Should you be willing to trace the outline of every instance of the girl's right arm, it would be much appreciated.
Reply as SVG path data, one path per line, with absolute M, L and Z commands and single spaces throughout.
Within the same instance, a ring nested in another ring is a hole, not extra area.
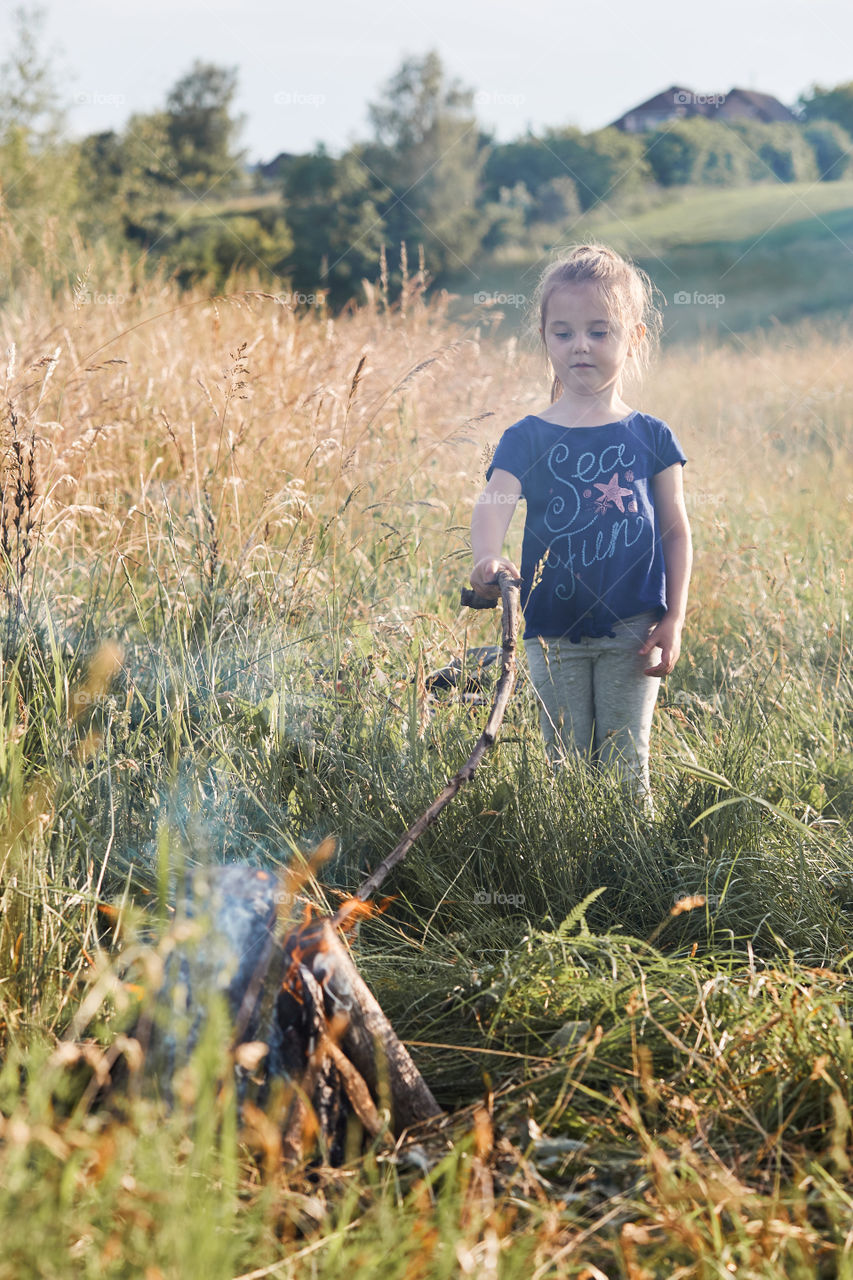
M 521 482 L 512 473 L 496 467 L 474 506 L 471 528 L 471 538 L 474 566 L 470 579 L 472 585 L 479 595 L 496 600 L 500 592 L 494 579 L 500 568 L 507 568 L 519 578 L 520 572 L 512 561 L 501 555 L 504 539 L 521 492 Z

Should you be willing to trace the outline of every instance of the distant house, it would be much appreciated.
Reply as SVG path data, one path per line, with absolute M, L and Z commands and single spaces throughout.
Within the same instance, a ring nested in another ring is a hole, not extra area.
M 725 94 L 700 94 L 682 86 L 674 85 L 630 110 L 610 125 L 628 133 L 640 133 L 654 130 L 671 121 L 697 116 L 713 119 L 749 119 L 764 123 L 791 122 L 797 119 L 793 112 L 772 95 L 735 87 Z
M 255 171 L 266 181 L 276 181 L 283 177 L 292 162 L 298 158 L 295 153 L 280 152 L 271 162 L 258 162 L 255 166 Z

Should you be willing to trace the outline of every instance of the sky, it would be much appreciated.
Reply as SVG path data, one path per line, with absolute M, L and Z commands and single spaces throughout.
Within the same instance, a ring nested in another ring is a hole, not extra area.
M 474 91 L 477 117 L 501 142 L 549 126 L 575 125 L 586 132 L 606 125 L 631 107 L 676 83 L 697 93 L 724 93 L 736 86 L 771 93 L 790 106 L 815 83 L 828 86 L 853 79 L 853 4 L 848 0 L 718 0 L 704 7 L 681 0 L 523 0 L 467 0 L 432 0 L 421 9 L 379 0 L 300 0 L 42 0 L 41 44 L 51 58 L 68 107 L 68 130 L 73 137 L 122 127 L 131 113 L 161 108 L 171 87 L 197 59 L 238 69 L 239 97 L 235 108 L 247 118 L 240 141 L 250 162 L 269 160 L 281 152 L 307 152 L 322 141 L 334 155 L 370 135 L 367 105 L 380 99 L 386 84 L 406 59 L 437 49 L 449 77 Z M 19 0 L 0 0 L 0 62 L 8 50 Z

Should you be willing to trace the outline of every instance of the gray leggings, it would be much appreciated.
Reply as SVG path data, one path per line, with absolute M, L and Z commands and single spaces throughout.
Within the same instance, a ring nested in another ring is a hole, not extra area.
M 530 675 L 539 702 L 541 726 L 549 758 L 555 763 L 566 753 L 573 753 L 618 771 L 642 799 L 650 796 L 649 739 L 653 712 L 661 678 L 644 675 L 644 669 L 660 661 L 659 647 L 642 657 L 637 653 L 658 618 L 653 611 L 613 623 L 614 637 L 584 637 L 576 644 L 563 637 L 537 637 L 524 641 Z

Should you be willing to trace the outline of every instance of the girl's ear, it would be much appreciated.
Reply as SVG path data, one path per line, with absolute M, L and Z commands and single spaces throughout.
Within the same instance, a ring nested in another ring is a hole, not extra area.
M 634 355 L 634 349 L 642 340 L 646 332 L 646 326 L 642 323 L 638 323 L 635 327 L 629 346 L 628 356 L 631 357 Z

